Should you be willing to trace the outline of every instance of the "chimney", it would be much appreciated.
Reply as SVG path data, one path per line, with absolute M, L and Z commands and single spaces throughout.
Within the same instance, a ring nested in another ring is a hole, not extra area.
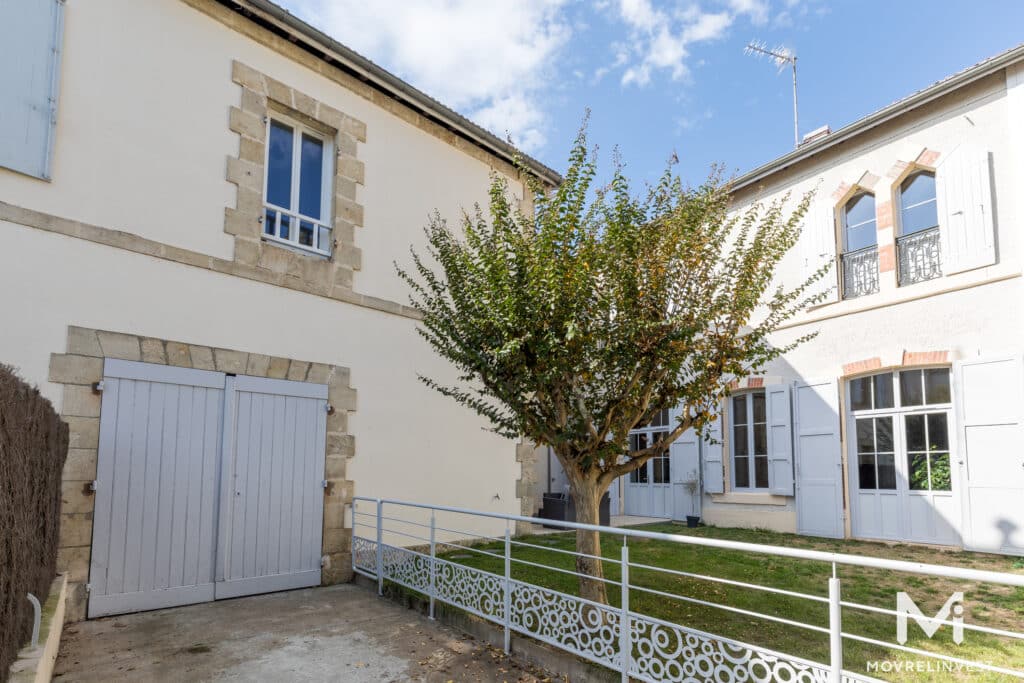
M 803 145 L 810 143 L 828 136 L 832 133 L 830 126 L 827 124 L 809 132 L 803 136 L 801 143 Z

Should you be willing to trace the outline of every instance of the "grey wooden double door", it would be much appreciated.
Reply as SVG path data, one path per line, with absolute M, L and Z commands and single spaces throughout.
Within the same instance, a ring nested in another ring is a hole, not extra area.
M 89 617 L 153 609 L 320 584 L 321 577 L 322 518 L 327 386 L 107 359 L 105 363 L 89 588 Z

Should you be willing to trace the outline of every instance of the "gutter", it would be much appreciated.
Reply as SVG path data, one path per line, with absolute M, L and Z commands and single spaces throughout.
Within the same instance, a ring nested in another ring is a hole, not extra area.
M 806 143 L 795 150 L 739 176 L 732 184 L 732 191 L 735 192 L 767 178 L 774 174 L 867 131 L 910 112 L 950 93 L 993 74 L 1019 61 L 1024 59 L 1024 45 L 1020 45 L 951 76 L 850 124 L 818 140 Z
M 242 12 L 251 20 L 259 19 L 256 23 L 269 25 L 286 34 L 291 41 L 380 91 L 493 155 L 513 165 L 520 164 L 546 184 L 556 186 L 563 182 L 560 174 L 537 160 L 523 153 L 508 143 L 372 62 L 269 0 L 217 0 L 222 4 Z

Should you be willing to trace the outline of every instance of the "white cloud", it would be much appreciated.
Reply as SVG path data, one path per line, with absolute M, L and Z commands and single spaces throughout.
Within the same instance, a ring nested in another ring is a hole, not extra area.
M 670 78 L 677 81 L 690 76 L 688 61 L 692 45 L 717 40 L 725 36 L 732 25 L 742 17 L 757 27 L 766 24 L 770 16 L 770 0 L 710 0 L 715 6 L 713 11 L 705 9 L 696 1 L 671 10 L 647 0 L 618 0 L 614 17 L 622 22 L 629 34 L 630 44 L 625 60 L 619 52 L 615 65 L 597 70 L 602 77 L 609 69 L 624 66 L 621 81 L 623 85 L 647 85 L 657 71 L 667 72 Z M 783 0 L 789 6 L 802 0 Z
M 546 90 L 554 58 L 568 42 L 572 31 L 564 15 L 564 0 L 415 0 L 290 0 L 295 12 L 333 37 L 504 138 L 507 132 L 526 151 L 538 151 L 545 143 L 544 122 L 546 118 L 541 95 Z
M 762 25 L 767 22 L 769 15 L 769 5 L 767 0 L 728 0 L 728 5 L 733 12 L 739 15 L 747 15 L 753 24 L 758 25 Z M 800 0 L 786 0 L 787 6 L 792 6 Z

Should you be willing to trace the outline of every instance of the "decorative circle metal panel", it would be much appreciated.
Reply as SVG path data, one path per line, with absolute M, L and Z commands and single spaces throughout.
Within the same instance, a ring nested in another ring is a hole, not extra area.
M 559 592 L 548 590 L 529 584 L 513 581 L 511 592 L 511 626 L 516 630 L 613 667 L 619 667 L 618 655 L 620 612 L 612 608 L 604 608 Z
M 634 648 L 632 672 L 636 677 L 651 681 L 670 681 L 684 683 L 701 683 L 708 681 L 731 683 L 788 681 L 796 683 L 827 683 L 830 674 L 823 668 L 789 659 L 740 643 L 721 640 L 704 633 L 649 619 L 633 613 L 631 617 L 631 632 Z

